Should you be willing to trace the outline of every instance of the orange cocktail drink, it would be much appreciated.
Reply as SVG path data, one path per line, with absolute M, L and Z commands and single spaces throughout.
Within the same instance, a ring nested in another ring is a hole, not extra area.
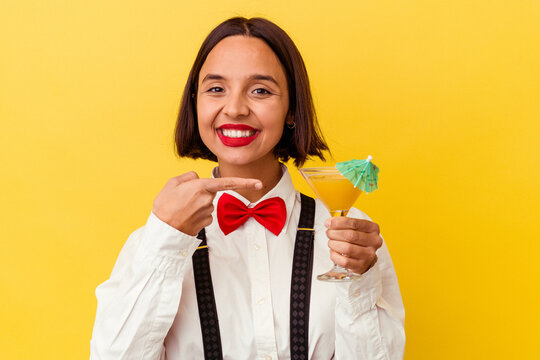
M 317 195 L 325 205 L 332 215 L 333 216 L 345 216 L 349 210 L 357 199 L 361 192 L 358 188 L 355 188 L 351 182 L 341 174 L 322 174 L 320 175 L 313 175 L 308 178 L 308 181 Z
M 333 217 L 340 216 L 346 216 L 348 212 L 362 191 L 354 187 L 353 183 L 339 172 L 334 166 L 330 167 L 306 168 L 299 169 L 299 170 L 310 186 L 329 211 Z M 334 264 L 331 270 L 323 274 L 317 276 L 318 279 L 324 281 L 350 281 L 360 278 L 361 275 L 350 272 L 346 269 Z

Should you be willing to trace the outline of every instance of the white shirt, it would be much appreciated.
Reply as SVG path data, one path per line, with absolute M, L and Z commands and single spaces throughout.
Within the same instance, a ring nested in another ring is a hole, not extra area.
M 120 254 L 110 278 L 95 290 L 98 301 L 96 318 L 91 343 L 91 359 L 204 359 L 201 330 L 197 304 L 191 258 L 200 242 L 196 237 L 184 234 L 150 214 L 147 225 L 131 234 Z M 214 221 L 206 230 L 210 266 L 218 315 L 224 359 L 290 359 L 289 333 L 290 283 L 294 245 L 301 206 L 299 193 L 295 190 L 287 169 L 283 166 L 284 172 L 281 181 L 256 203 L 252 204 L 234 191 L 226 191 L 250 207 L 270 197 L 279 196 L 286 202 L 287 219 L 281 232 L 277 237 L 252 218 L 235 231 L 225 236 L 219 227 L 214 213 Z M 396 275 L 385 243 L 377 252 L 378 262 L 357 281 L 342 283 L 319 282 L 315 277 L 331 268 L 324 222 L 331 215 L 318 199 L 316 203 L 314 256 L 309 325 L 309 359 L 403 359 L 405 341 L 404 326 L 404 310 Z M 361 211 L 353 208 L 347 216 L 368 219 Z M 214 200 L 214 207 L 219 197 L 224 193 L 219 191 Z

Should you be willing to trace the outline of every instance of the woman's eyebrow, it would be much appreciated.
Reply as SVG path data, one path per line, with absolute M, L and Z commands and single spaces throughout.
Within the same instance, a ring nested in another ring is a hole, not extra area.
M 256 74 L 249 76 L 248 80 L 260 80 L 269 81 L 274 83 L 279 86 L 278 82 L 277 81 L 273 76 L 269 75 L 257 74 Z M 204 83 L 205 81 L 212 80 L 224 80 L 226 79 L 222 75 L 209 73 L 202 79 L 201 83 Z
M 249 79 L 254 80 L 263 80 L 270 81 L 274 83 L 279 86 L 279 85 L 275 78 L 269 75 L 256 74 L 249 76 Z
M 222 76 L 217 74 L 212 74 L 208 73 L 202 80 L 202 83 L 208 80 L 223 80 L 226 79 Z

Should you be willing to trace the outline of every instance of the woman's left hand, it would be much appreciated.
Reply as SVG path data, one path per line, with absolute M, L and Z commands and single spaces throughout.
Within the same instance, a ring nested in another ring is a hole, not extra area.
M 328 229 L 326 233 L 329 239 L 328 245 L 330 249 L 330 257 L 334 263 L 358 274 L 363 274 L 377 261 L 376 250 L 382 246 L 383 241 L 380 235 L 379 227 L 376 223 L 366 220 L 344 217 L 334 217 L 326 220 L 325 225 Z

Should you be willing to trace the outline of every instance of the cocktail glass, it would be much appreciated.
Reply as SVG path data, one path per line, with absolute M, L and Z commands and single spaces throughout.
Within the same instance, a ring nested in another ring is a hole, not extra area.
M 354 185 L 333 166 L 331 167 L 323 167 L 301 168 L 299 170 L 310 186 L 329 211 L 332 217 L 346 216 L 348 212 L 358 197 L 361 193 L 360 189 L 354 187 Z M 335 264 L 328 272 L 317 276 L 317 279 L 324 281 L 351 281 L 362 276 L 359 274 L 353 273 L 342 267 Z

